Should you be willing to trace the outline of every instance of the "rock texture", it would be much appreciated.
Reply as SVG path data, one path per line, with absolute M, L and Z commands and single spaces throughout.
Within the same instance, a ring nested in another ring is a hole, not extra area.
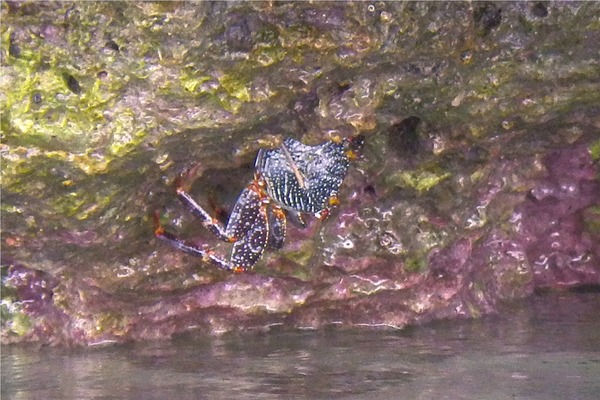
M 474 317 L 495 311 L 500 301 L 523 297 L 548 288 L 598 288 L 600 284 L 600 187 L 598 181 L 600 114 L 599 4 L 592 2 L 455 3 L 375 2 L 338 3 L 232 2 L 6 2 L 1 3 L 2 31 L 0 93 L 2 141 L 2 342 L 87 345 L 172 337 L 176 335 L 269 329 L 274 324 L 311 330 L 322 326 L 397 328 L 441 318 Z M 198 178 L 190 190 L 196 199 L 225 219 L 244 184 L 251 178 L 255 153 L 288 136 L 309 144 L 358 134 L 367 137 L 362 157 L 354 162 L 340 192 L 341 205 L 324 223 L 310 219 L 306 228 L 292 226 L 282 251 L 267 253 L 252 273 L 231 275 L 164 245 L 153 237 L 151 214 L 160 209 L 166 225 L 184 236 L 228 255 L 228 244 L 219 244 L 177 202 L 172 183 L 183 170 L 198 165 Z

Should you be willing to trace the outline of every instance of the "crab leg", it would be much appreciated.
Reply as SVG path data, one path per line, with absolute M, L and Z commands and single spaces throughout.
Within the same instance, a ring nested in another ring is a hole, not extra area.
M 202 258 L 205 262 L 209 262 L 218 267 L 230 271 L 236 271 L 237 269 L 228 262 L 214 254 L 214 252 L 197 247 L 197 246 L 178 237 L 174 234 L 165 230 L 160 223 L 158 212 L 154 213 L 155 236 L 158 238 L 187 253 Z
M 276 250 L 282 248 L 284 243 L 286 232 L 286 216 L 284 212 L 281 207 L 277 206 L 273 206 L 267 211 L 268 218 L 269 230 L 268 235 L 267 248 Z
M 203 209 L 182 187 L 178 186 L 176 190 L 179 199 L 189 210 L 192 214 L 201 220 L 201 223 L 221 240 L 227 242 L 235 242 L 236 238 L 216 219 L 214 218 Z
M 229 263 L 216 255 L 212 251 L 201 248 L 179 238 L 174 234 L 167 231 L 161 226 L 158 214 L 154 214 L 155 235 L 160 239 L 189 254 L 201 257 L 206 261 L 224 269 L 235 272 L 241 272 L 251 269 L 263 254 L 265 247 L 269 246 L 269 240 L 271 236 L 269 228 L 270 223 L 268 210 L 270 203 L 263 189 L 261 178 L 258 174 L 253 181 L 241 192 L 226 227 L 224 227 L 207 213 L 202 207 L 198 205 L 184 189 L 182 184 L 177 186 L 177 193 L 180 199 L 190 210 L 192 214 L 200 218 L 204 226 L 222 240 L 233 243 L 233 247 Z M 279 248 L 283 245 L 283 237 L 285 233 L 285 215 L 279 207 L 273 207 L 272 218 L 275 229 L 272 245 Z

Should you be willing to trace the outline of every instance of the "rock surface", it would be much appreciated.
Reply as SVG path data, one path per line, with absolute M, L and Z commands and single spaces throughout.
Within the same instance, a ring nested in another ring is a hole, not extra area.
M 399 328 L 440 318 L 475 317 L 496 311 L 498 303 L 549 288 L 598 288 L 600 284 L 600 112 L 599 5 L 593 2 L 447 3 L 143 2 L 3 2 L 0 92 L 2 141 L 2 342 L 87 345 L 171 337 L 175 335 L 268 329 L 276 324 L 309 330 L 326 326 Z M 310 219 L 306 228 L 291 227 L 283 250 L 266 254 L 252 273 L 231 275 L 162 244 L 153 237 L 151 213 L 162 209 L 166 224 L 187 238 L 228 253 L 228 244 L 219 244 L 177 202 L 172 183 L 188 167 L 200 165 L 192 194 L 216 215 L 226 217 L 243 185 L 251 178 L 255 153 L 289 136 L 310 144 L 360 134 L 367 137 L 362 157 L 353 164 L 340 192 L 341 206 L 323 223 Z

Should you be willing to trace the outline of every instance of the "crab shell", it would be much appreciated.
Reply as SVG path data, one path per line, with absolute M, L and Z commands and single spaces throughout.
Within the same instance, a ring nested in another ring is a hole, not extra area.
M 346 153 L 345 143 L 329 142 L 314 146 L 305 145 L 291 138 L 286 138 L 281 147 L 274 149 L 261 149 L 258 154 L 255 165 L 257 171 L 265 181 L 267 193 L 271 199 L 284 208 L 296 212 L 312 214 L 322 218 L 328 213 L 328 209 L 336 202 L 338 192 L 349 167 L 349 159 Z

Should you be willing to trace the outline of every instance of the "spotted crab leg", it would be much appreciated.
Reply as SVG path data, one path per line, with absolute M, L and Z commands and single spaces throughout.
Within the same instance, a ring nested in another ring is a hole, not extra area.
M 268 212 L 268 222 L 269 226 L 268 239 L 266 246 L 268 249 L 277 250 L 282 248 L 284 244 L 286 232 L 286 223 L 287 219 L 285 214 L 282 208 L 278 206 L 272 206 Z

